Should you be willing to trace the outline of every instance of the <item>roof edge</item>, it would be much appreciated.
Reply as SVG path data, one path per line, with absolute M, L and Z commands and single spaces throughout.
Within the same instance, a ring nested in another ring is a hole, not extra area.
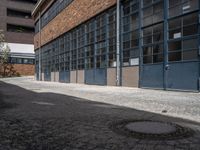
M 45 1 L 46 0 L 39 0 L 35 7 L 34 8 L 32 12 L 32 16 L 36 14 L 36 13 L 40 7 Z

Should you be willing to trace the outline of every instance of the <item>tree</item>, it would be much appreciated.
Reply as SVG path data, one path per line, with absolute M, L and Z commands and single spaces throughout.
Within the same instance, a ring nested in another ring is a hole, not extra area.
M 2 30 L 0 30 L 0 76 L 4 76 L 3 77 L 7 76 L 7 70 L 11 69 L 10 68 L 9 60 L 10 50 L 9 46 L 5 43 L 5 40 L 4 35 Z

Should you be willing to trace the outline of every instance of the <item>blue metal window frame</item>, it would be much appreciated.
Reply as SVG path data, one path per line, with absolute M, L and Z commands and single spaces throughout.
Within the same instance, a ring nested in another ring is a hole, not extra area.
M 130 59 L 138 58 L 139 60 L 139 52 L 140 30 L 140 22 L 139 24 L 140 18 L 140 2 L 139 0 L 129 1 L 131 0 L 127 1 L 126 2 L 129 8 L 128 14 L 124 15 L 124 5 L 122 1 L 121 6 L 121 19 L 122 17 L 123 21 L 121 21 L 121 36 L 122 34 L 121 43 L 121 66 L 136 66 L 130 64 Z M 137 24 L 138 24 L 136 28 L 132 29 L 131 28 L 131 16 L 133 15 L 137 15 L 138 20 Z M 124 56 L 125 52 L 129 53 L 129 55 L 127 55 L 128 62 L 126 61 L 129 64 L 124 64 L 125 58 Z M 133 5 L 137 5 L 139 9 L 131 11 L 131 6 Z M 137 46 L 132 47 L 132 40 L 137 40 Z M 129 43 L 129 48 L 124 48 L 124 42 L 130 42 Z M 134 32 L 138 32 L 136 38 L 137 39 L 132 39 L 132 34 L 136 33 Z M 125 24 L 124 25 L 124 20 L 125 18 L 129 18 L 129 23 Z M 124 32 L 124 27 L 129 24 L 129 30 L 125 31 Z M 129 36 L 127 40 L 125 41 L 124 40 L 126 34 L 130 35 Z M 133 56 L 130 55 L 132 51 L 133 55 Z M 137 66 L 140 64 L 136 65 Z

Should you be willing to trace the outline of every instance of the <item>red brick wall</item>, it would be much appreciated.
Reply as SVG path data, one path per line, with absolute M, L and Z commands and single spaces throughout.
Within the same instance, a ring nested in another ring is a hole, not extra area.
M 56 38 L 62 34 L 66 32 L 84 22 L 95 16 L 101 12 L 116 4 L 116 0 L 75 0 L 57 16 L 46 26 L 42 29 L 41 36 L 41 45 L 43 45 Z M 39 46 L 39 33 L 35 35 L 34 40 L 35 49 L 37 49 Z
M 18 73 L 23 76 L 25 76 L 34 75 L 35 73 L 35 66 L 34 65 L 24 64 L 15 64 L 13 65 L 14 67 L 14 71 L 15 69 L 16 73 Z

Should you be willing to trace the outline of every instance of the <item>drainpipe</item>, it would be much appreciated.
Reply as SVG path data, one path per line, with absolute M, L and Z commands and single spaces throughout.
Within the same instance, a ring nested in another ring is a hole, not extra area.
M 116 68 L 117 66 L 116 71 L 116 85 L 119 86 L 120 86 L 120 0 L 117 0 L 117 36 L 116 34 L 117 38 L 116 45 L 117 47 L 116 58 L 117 56 L 116 61 L 117 61 L 116 64 Z
M 39 81 L 41 81 L 42 80 L 41 75 L 41 13 L 39 10 Z
M 165 1 L 164 4 L 164 77 L 163 75 L 164 79 L 164 90 L 167 90 L 168 86 L 168 80 L 167 80 L 169 68 L 170 67 L 168 61 L 168 42 L 167 44 L 168 36 L 168 30 L 167 32 L 168 26 L 168 21 L 167 23 L 168 15 L 168 5 L 169 7 L 168 1 Z

